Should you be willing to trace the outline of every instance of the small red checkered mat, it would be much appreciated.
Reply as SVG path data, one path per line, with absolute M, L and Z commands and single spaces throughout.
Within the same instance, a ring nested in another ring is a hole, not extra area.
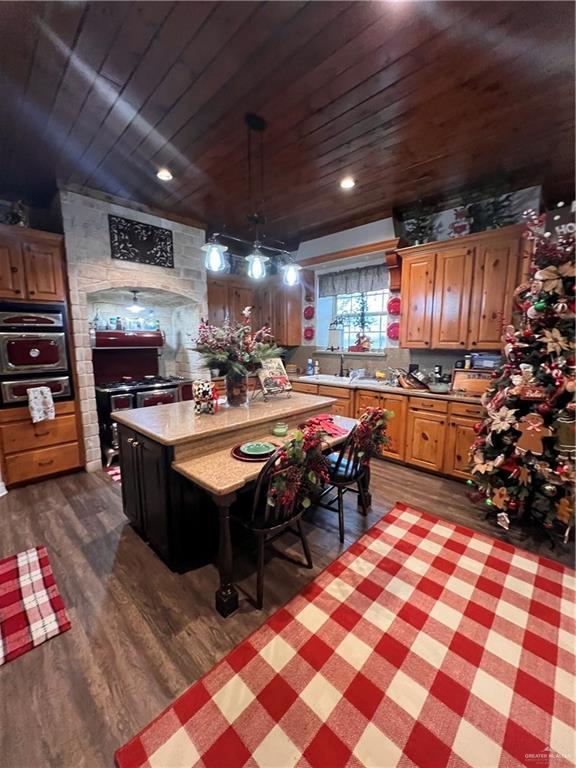
M 70 623 L 54 578 L 45 547 L 39 546 L 9 557 L 0 561 L 0 665 L 9 662 L 49 639 L 68 630 Z
M 167 710 L 115 755 L 119 768 L 182 768 L 196 765 L 229 768 L 237 766 L 315 766 L 326 768 L 349 766 L 449 768 L 510 768 L 520 765 L 557 768 L 574 764 L 575 622 L 575 572 L 558 564 L 399 504 L 292 600 L 172 704 Z

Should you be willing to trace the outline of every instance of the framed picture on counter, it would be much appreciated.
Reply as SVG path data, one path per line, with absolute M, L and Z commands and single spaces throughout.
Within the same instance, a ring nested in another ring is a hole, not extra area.
M 262 366 L 257 372 L 264 395 L 271 394 L 275 394 L 292 391 L 292 387 L 282 360 L 279 358 L 272 358 L 262 362 Z

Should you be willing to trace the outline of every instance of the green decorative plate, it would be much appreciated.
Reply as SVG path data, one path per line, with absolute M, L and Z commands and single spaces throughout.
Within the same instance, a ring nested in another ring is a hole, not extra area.
M 248 442 L 240 445 L 240 451 L 249 456 L 261 456 L 267 454 L 271 454 L 276 449 L 275 445 L 269 442 Z

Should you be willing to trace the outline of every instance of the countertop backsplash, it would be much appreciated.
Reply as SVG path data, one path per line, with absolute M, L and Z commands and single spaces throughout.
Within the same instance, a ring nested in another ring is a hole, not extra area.
M 451 373 L 456 361 L 463 358 L 466 353 L 462 351 L 453 351 L 414 350 L 398 348 L 391 348 L 384 352 L 378 353 L 356 353 L 352 354 L 344 352 L 344 368 L 351 369 L 364 368 L 368 375 L 377 370 L 397 367 L 407 369 L 410 363 L 417 363 L 422 370 L 432 371 L 435 365 L 441 365 L 444 373 Z M 315 350 L 310 347 L 301 346 L 287 351 L 286 361 L 296 365 L 304 372 L 308 358 L 319 361 L 320 373 L 326 374 L 337 375 L 340 369 L 340 353 L 334 353 L 323 350 Z

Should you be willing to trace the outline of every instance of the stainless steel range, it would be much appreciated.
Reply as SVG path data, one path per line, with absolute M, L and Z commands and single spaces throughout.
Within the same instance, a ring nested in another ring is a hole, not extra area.
M 190 380 L 176 376 L 164 377 L 157 375 L 149 375 L 138 379 L 128 376 L 124 376 L 117 381 L 96 385 L 96 394 L 101 446 L 103 459 L 108 467 L 118 453 L 118 441 L 117 426 L 111 417 L 111 413 L 115 411 L 173 403 L 191 398 Z

